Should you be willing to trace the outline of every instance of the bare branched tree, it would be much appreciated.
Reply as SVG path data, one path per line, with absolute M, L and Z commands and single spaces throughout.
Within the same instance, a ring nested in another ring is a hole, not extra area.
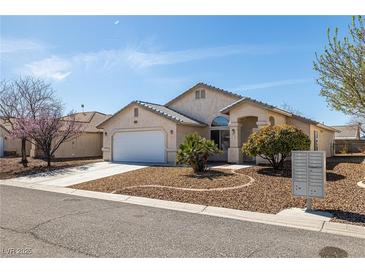
M 18 137 L 27 136 L 34 145 L 42 151 L 43 157 L 47 162 L 47 166 L 50 167 L 52 158 L 62 143 L 66 142 L 78 137 L 81 133 L 83 129 L 82 124 L 76 121 L 75 116 L 72 112 L 67 117 L 62 117 L 62 106 L 60 105 L 54 105 L 53 108 L 42 110 L 40 114 L 35 117 L 17 119 L 14 131 L 13 132 L 14 136 Z
M 54 92 L 50 85 L 43 80 L 31 77 L 24 77 L 11 82 L 3 81 L 0 84 L 0 116 L 4 122 L 10 124 L 13 131 L 15 128 L 15 122 L 18 119 L 27 119 L 32 118 L 34 119 L 44 111 L 57 107 L 60 103 L 55 97 Z M 24 135 L 19 137 L 21 140 L 21 150 L 22 158 L 21 163 L 25 166 L 27 166 L 26 145 L 27 139 L 29 142 L 29 137 Z

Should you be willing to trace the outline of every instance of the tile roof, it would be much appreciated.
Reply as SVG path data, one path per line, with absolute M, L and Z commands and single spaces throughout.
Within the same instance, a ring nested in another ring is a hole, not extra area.
M 242 97 L 242 98 L 231 104 L 221 110 L 222 113 L 229 113 L 229 111 L 239 105 L 240 103 L 245 102 L 250 102 L 258 105 L 265 108 L 282 114 L 286 116 L 295 118 L 304 122 L 316 125 L 316 126 L 324 128 L 332 131 L 336 131 L 337 130 L 333 127 L 328 126 L 324 124 L 308 118 L 301 116 L 285 110 L 277 107 L 257 100 L 247 97 Z
M 206 124 L 202 122 L 182 114 L 163 105 L 141 101 L 135 101 L 135 103 L 165 117 L 174 121 L 178 122 L 178 123 L 195 125 L 206 126 Z
M 157 114 L 168 119 L 180 124 L 186 125 L 199 126 L 206 126 L 206 124 L 202 122 L 182 114 L 163 105 L 137 100 L 138 101 L 133 101 L 121 109 L 110 117 L 105 120 L 97 125 L 97 128 L 102 128 L 102 125 L 110 119 L 130 106 L 134 104 L 138 105 L 142 107 L 147 110 Z
M 177 100 L 194 89 L 202 87 L 211 89 L 218 92 L 234 97 L 238 98 L 236 99 L 242 98 L 242 95 L 237 94 L 220 88 L 201 82 L 200 82 L 195 85 L 179 95 L 171 100 L 165 104 L 165 106 L 169 106 L 169 105 Z
M 109 118 L 112 115 L 108 115 L 100 112 L 95 111 L 92 111 L 88 112 L 81 112 L 72 114 L 75 116 L 75 121 L 84 125 L 83 130 L 85 132 L 102 132 L 102 130 L 98 128 L 97 129 L 97 125 Z M 64 118 L 66 121 L 69 116 L 65 116 Z
M 96 126 L 111 116 L 100 112 L 95 111 L 92 111 L 88 112 L 80 112 L 71 114 L 75 116 L 75 121 L 84 125 L 83 127 L 83 131 L 86 132 L 102 132 L 102 130 L 97 128 Z M 1 116 L 0 119 L 0 125 L 9 132 L 12 128 L 10 123 L 4 121 L 4 120 Z M 69 114 L 68 116 L 63 116 L 63 120 L 66 120 L 70 118 Z M 11 118 L 11 120 L 15 121 L 17 119 L 15 118 Z
M 331 126 L 334 128 L 338 130 L 339 131 L 335 133 L 335 139 L 359 139 L 360 137 L 360 130 L 359 125 L 340 125 L 338 126 Z

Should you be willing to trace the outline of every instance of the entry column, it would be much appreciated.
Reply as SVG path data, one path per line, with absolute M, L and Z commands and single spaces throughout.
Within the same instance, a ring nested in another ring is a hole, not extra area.
M 231 122 L 229 123 L 230 137 L 230 146 L 228 149 L 228 162 L 231 163 L 240 163 L 242 158 L 241 153 L 240 141 L 241 139 L 241 127 L 239 123 L 237 122 Z

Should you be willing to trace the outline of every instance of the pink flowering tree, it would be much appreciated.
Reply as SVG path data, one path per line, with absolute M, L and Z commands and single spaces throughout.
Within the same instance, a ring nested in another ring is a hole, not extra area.
M 55 106 L 59 105 L 59 101 L 55 96 L 54 92 L 50 84 L 40 79 L 31 77 L 21 77 L 18 79 L 10 82 L 4 80 L 0 82 L 0 118 L 1 122 L 9 124 L 12 132 L 17 126 L 17 132 L 19 133 L 19 124 L 16 125 L 18 119 L 24 120 L 31 119 L 35 119 L 43 110 L 51 109 Z M 28 162 L 26 152 L 26 142 L 30 140 L 23 130 L 21 134 L 18 135 L 21 140 L 21 155 L 22 157 L 21 162 L 25 168 Z
M 16 120 L 13 132 L 14 137 L 19 138 L 26 136 L 29 141 L 42 151 L 43 157 L 47 162 L 47 166 L 51 167 L 51 161 L 55 153 L 62 143 L 64 143 L 76 138 L 81 134 L 83 129 L 81 123 L 75 122 L 75 115 L 72 113 L 65 117 L 62 117 L 61 106 L 55 107 L 55 105 L 52 109 L 44 110 L 35 118 L 21 118 Z

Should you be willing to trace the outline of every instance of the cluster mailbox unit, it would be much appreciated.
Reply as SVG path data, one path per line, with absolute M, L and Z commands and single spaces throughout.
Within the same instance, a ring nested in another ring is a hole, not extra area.
M 326 155 L 324 151 L 292 151 L 292 192 L 294 196 L 307 197 L 307 210 L 311 210 L 312 198 L 324 198 L 325 192 L 324 188 L 324 184 L 326 180 Z

